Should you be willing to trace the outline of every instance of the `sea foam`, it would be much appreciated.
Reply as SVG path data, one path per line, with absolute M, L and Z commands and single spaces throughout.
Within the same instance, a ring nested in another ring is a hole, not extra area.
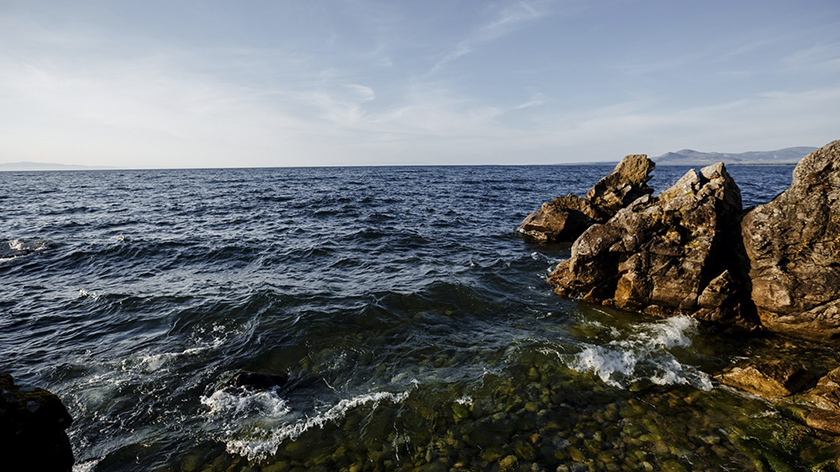
M 615 340 L 603 345 L 584 344 L 584 348 L 576 354 L 566 358 L 568 366 L 580 372 L 592 372 L 607 384 L 618 387 L 623 387 L 635 381 L 646 380 L 658 385 L 687 384 L 705 390 L 709 390 L 713 387 L 708 375 L 691 366 L 680 363 L 668 349 L 676 347 L 688 347 L 692 344 L 691 336 L 696 334 L 697 321 L 687 316 L 678 316 L 656 323 L 645 323 L 639 326 L 639 330 L 623 340 Z
M 208 419 L 218 427 L 216 438 L 224 443 L 228 452 L 242 456 L 252 461 L 258 461 L 274 455 L 282 442 L 286 440 L 294 440 L 309 429 L 322 428 L 328 423 L 340 420 L 352 409 L 367 405 L 372 409 L 376 409 L 381 402 L 400 403 L 407 398 L 412 389 L 402 392 L 371 392 L 344 399 L 324 411 L 316 411 L 314 415 L 303 415 L 293 412 L 275 390 L 257 393 L 217 391 L 209 396 L 201 398 L 201 402 L 209 408 Z

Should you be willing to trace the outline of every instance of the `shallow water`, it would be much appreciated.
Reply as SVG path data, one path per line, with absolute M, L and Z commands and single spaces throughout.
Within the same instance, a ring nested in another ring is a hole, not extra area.
M 76 420 L 69 431 L 77 459 L 76 471 L 199 470 L 776 470 L 784 463 L 796 470 L 833 460 L 833 442 L 789 419 L 797 412 L 777 410 L 762 401 L 720 386 L 712 377 L 734 358 L 802 356 L 817 372 L 834 366 L 834 353 L 809 344 L 715 333 L 687 318 L 657 320 L 553 296 L 544 279 L 552 266 L 569 256 L 569 245 L 543 246 L 525 242 L 515 234 L 518 223 L 544 201 L 568 193 L 584 194 L 611 166 L 516 166 L 194 170 L 0 173 L 0 201 L 5 209 L 0 237 L 0 351 L 3 367 L 21 383 L 45 387 L 59 394 Z M 792 167 L 731 167 L 747 206 L 768 201 L 790 183 Z M 232 374 L 242 369 L 289 376 L 289 383 L 276 389 L 249 391 L 224 386 Z M 676 181 L 687 169 L 662 166 L 651 183 L 659 191 Z

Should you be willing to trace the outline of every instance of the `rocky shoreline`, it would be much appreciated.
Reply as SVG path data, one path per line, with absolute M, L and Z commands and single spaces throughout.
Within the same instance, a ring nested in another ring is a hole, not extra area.
M 767 333 L 832 345 L 840 338 L 840 141 L 834 141 L 803 158 L 794 170 L 792 185 L 770 202 L 751 209 L 742 208 L 740 190 L 722 163 L 687 172 L 678 182 L 655 197 L 647 184 L 655 164 L 644 155 L 628 155 L 612 173 L 597 183 L 584 198 L 570 195 L 549 202 L 523 220 L 519 230 L 525 238 L 540 242 L 573 241 L 570 258 L 555 266 L 547 281 L 560 296 L 657 316 L 687 315 L 727 329 Z M 719 381 L 767 398 L 807 407 L 801 418 L 810 426 L 840 435 L 840 368 L 828 373 L 809 373 L 794 363 L 768 361 L 732 366 L 717 376 Z M 581 210 L 591 207 L 602 210 L 596 218 Z M 601 195 L 614 196 L 607 207 Z

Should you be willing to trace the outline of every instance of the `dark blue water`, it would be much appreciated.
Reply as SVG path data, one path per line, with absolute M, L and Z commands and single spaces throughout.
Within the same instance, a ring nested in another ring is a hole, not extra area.
M 596 470 L 742 470 L 778 459 L 802 467 L 816 460 L 801 451 L 822 450 L 823 445 L 779 438 L 792 427 L 769 405 L 719 386 L 712 376 L 733 358 L 778 351 L 776 341 L 732 339 L 707 333 L 691 319 L 656 320 L 557 298 L 543 281 L 548 270 L 569 255 L 569 245 L 543 246 L 522 241 L 515 231 L 520 221 L 543 202 L 567 193 L 584 194 L 611 166 L 515 166 L 185 170 L 0 173 L 0 360 L 0 370 L 10 373 L 22 384 L 45 387 L 61 396 L 76 421 L 69 431 L 77 459 L 76 471 L 147 470 L 573 470 L 584 466 Z M 790 184 L 792 167 L 731 167 L 747 205 L 766 202 Z M 239 369 L 289 376 L 289 383 L 280 388 L 249 391 L 224 386 Z M 662 191 L 687 169 L 662 166 L 650 184 Z

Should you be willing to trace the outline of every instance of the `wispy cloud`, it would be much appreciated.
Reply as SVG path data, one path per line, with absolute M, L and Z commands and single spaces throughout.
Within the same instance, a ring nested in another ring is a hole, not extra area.
M 472 52 L 483 44 L 491 42 L 523 27 L 528 23 L 544 17 L 551 13 L 544 1 L 534 2 L 520 1 L 512 5 L 507 5 L 493 12 L 489 21 L 478 26 L 467 33 L 467 37 L 463 38 L 454 48 L 434 64 L 429 73 L 434 74 L 441 70 L 444 66 L 457 59 Z

